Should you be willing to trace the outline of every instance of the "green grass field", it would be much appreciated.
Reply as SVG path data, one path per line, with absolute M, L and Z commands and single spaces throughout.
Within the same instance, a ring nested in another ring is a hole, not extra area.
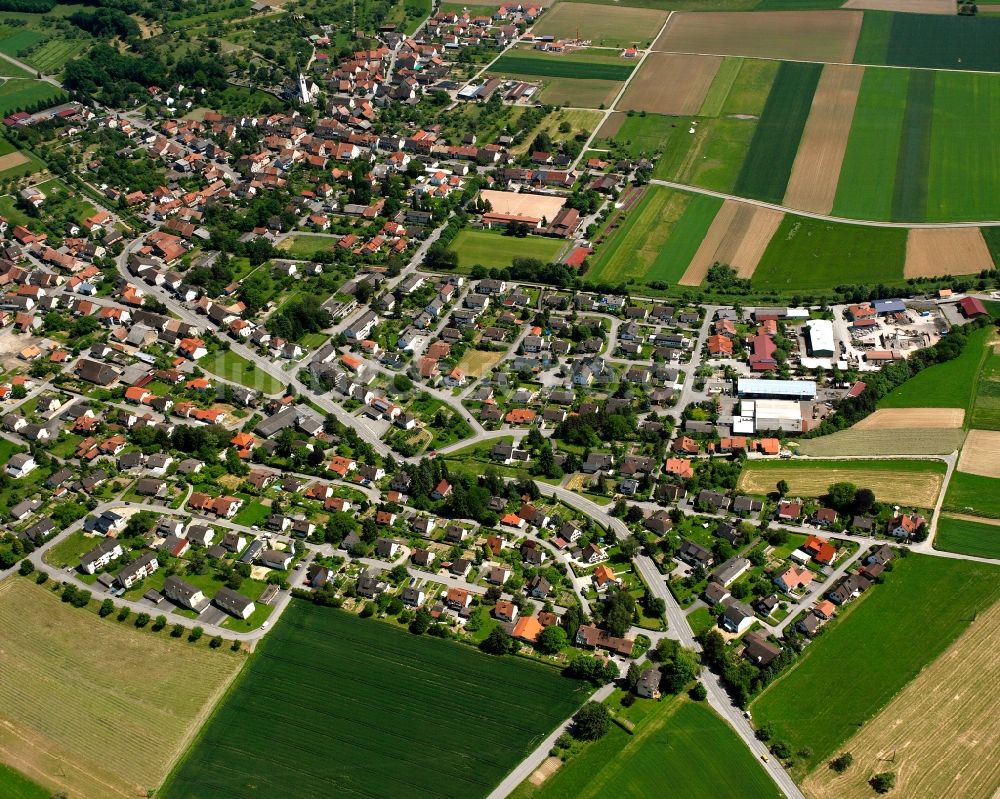
M 757 124 L 756 120 L 727 117 L 697 119 L 694 135 L 690 133 L 687 125 L 682 123 L 675 139 L 677 146 L 668 149 L 655 167 L 653 174 L 655 178 L 674 181 L 723 192 L 731 192 L 737 180 Z
M 987 71 L 1000 72 L 1000 48 L 996 45 L 1000 37 L 1000 19 L 989 17 L 964 17 L 899 13 L 892 16 L 885 63 L 900 66 Z M 865 13 L 865 22 L 867 26 L 869 13 Z
M 779 68 L 734 188 L 734 194 L 778 203 L 782 200 L 822 68 L 820 64 L 793 62 L 782 62 Z
M 611 799 L 615 797 L 644 797 L 666 795 L 695 799 L 763 799 L 780 796 L 777 788 L 731 728 L 704 703 L 695 703 L 683 698 L 670 698 L 652 706 L 631 736 L 615 725 L 604 738 L 592 744 L 549 777 L 539 788 L 523 782 L 511 799 Z
M 0 116 L 6 115 L 19 109 L 32 105 L 41 101 L 54 101 L 65 96 L 62 90 L 46 82 L 30 79 L 9 79 L 0 86 Z
M 987 327 L 973 332 L 968 338 L 961 354 L 955 359 L 928 367 L 882 398 L 877 405 L 881 408 L 957 407 L 966 409 L 967 417 L 973 403 L 979 372 L 987 354 L 985 344 L 990 332 Z
M 745 59 L 741 57 L 726 56 L 716 74 L 710 87 L 704 98 L 698 115 L 704 117 L 715 117 L 721 114 L 726 101 L 739 75 Z
M 556 670 L 516 658 L 492 658 L 460 644 L 410 634 L 372 620 L 296 601 L 264 642 L 160 794 L 164 799 L 210 797 L 379 796 L 482 797 L 561 721 L 571 715 L 587 696 L 587 689 L 560 676 Z
M 553 262 L 566 243 L 558 239 L 531 236 L 523 238 L 504 235 L 498 232 L 482 230 L 465 229 L 460 231 L 450 248 L 458 254 L 460 269 L 467 270 L 477 264 L 488 267 L 509 267 L 514 257 L 535 258 L 547 263 Z
M 599 57 L 573 54 L 551 55 L 539 52 L 519 50 L 515 53 L 509 53 L 500 57 L 489 69 L 493 73 L 546 77 L 622 81 L 626 80 L 634 69 L 634 64 L 618 60 L 610 62 L 603 56 Z
M 744 58 L 741 63 L 738 75 L 723 104 L 721 111 L 722 115 L 737 114 L 758 116 L 762 114 L 779 69 L 780 62 L 767 60 Z
M 537 35 L 551 35 L 557 38 L 574 39 L 579 35 L 582 39 L 591 41 L 595 46 L 622 47 L 630 45 L 647 46 L 659 32 L 666 17 L 662 11 L 650 9 L 619 8 L 591 3 L 568 2 L 564 1 L 551 6 L 532 27 L 533 33 Z
M 858 64 L 882 65 L 887 63 L 889 42 L 891 35 L 894 13 L 878 11 L 866 11 L 863 18 L 863 22 L 854 54 L 854 62 Z
M 939 520 L 934 542 L 935 549 L 981 557 L 1000 559 L 1000 525 L 989 524 L 942 516 Z
M 982 430 L 1000 430 L 1000 356 L 991 347 L 987 347 L 985 359 L 976 386 L 976 392 L 972 412 L 970 427 Z
M 838 184 L 833 210 L 834 214 L 850 218 L 884 221 L 892 217 L 893 194 L 889 187 L 894 186 L 905 112 L 909 71 L 904 70 L 867 68 L 864 73 Z
M 253 364 L 232 350 L 227 350 L 206 356 L 197 364 L 205 371 L 246 387 L 258 390 L 268 394 L 275 394 L 283 390 L 284 385 L 262 370 L 257 370 Z
M 793 751 L 809 746 L 813 756 L 803 759 L 803 773 L 832 755 L 863 723 L 876 715 L 919 671 L 943 652 L 965 629 L 977 613 L 991 606 L 1000 596 L 1000 569 L 972 562 L 912 554 L 896 562 L 883 585 L 874 586 L 866 596 L 840 611 L 843 617 L 808 647 L 794 668 L 765 691 L 752 705 L 755 725 L 773 724 L 776 739 L 788 741 Z
M 19 51 L 24 49 L 44 40 L 45 36 L 37 31 L 26 27 L 16 28 L 5 26 L 0 29 L 0 53 L 17 58 Z
M 0 794 L 6 799 L 48 799 L 52 796 L 51 792 L 33 782 L 19 772 L 5 765 L 0 764 Z
M 317 253 L 332 251 L 336 244 L 336 239 L 326 236 L 302 233 L 296 233 L 285 240 L 280 248 L 289 258 L 298 259 L 312 259 Z
M 907 88 L 906 103 L 893 188 L 892 219 L 908 221 L 922 221 L 927 215 L 927 176 L 930 159 L 931 130 L 936 82 L 934 72 L 918 70 L 911 72 Z
M 542 88 L 536 97 L 539 102 L 555 106 L 570 106 L 591 109 L 603 108 L 610 104 L 621 89 L 622 83 L 618 81 L 591 79 L 545 77 L 542 81 Z M 531 80 L 534 76 L 518 76 Z
M 1000 519 L 1000 479 L 966 473 L 955 470 L 952 475 L 944 500 L 943 508 L 956 512 L 971 514 Z
M 674 146 L 674 142 L 681 137 L 681 131 L 686 131 L 685 122 L 675 117 L 637 112 L 626 114 L 620 114 L 621 118 L 617 131 L 611 136 L 598 141 L 606 142 L 611 139 L 619 145 L 633 158 L 666 152 Z
M 27 57 L 26 61 L 44 73 L 52 75 L 59 74 L 67 62 L 88 48 L 89 44 L 86 40 L 69 40 L 51 39 Z
M 850 283 L 902 282 L 907 233 L 905 229 L 878 228 L 826 222 L 787 214 L 771 240 L 752 278 L 754 288 L 796 292 L 818 291 Z

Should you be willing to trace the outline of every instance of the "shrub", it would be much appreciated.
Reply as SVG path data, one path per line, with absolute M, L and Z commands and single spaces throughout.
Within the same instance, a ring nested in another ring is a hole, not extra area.
M 202 627 L 196 625 L 191 631 L 188 636 L 188 641 L 193 643 L 199 640 L 203 635 L 204 631 Z
M 209 646 L 213 649 L 217 649 L 221 647 L 223 641 L 222 637 L 218 635 L 211 639 Z
M 697 683 L 690 689 L 689 694 L 690 698 L 695 701 L 704 701 L 707 697 L 707 690 L 701 682 Z
M 115 607 L 111 599 L 105 599 L 102 603 L 99 612 L 99 616 L 103 618 L 111 615 L 114 611 Z
M 34 564 L 26 558 L 20 562 L 19 573 L 23 576 L 27 576 L 33 573 L 35 569 Z
M 48 579 L 48 574 L 43 571 L 39 571 L 36 575 L 35 580 L 38 585 L 42 585 L 46 583 Z
M 829 762 L 830 768 L 839 774 L 845 772 L 853 763 L 853 756 L 849 753 L 843 753 L 836 758 Z
M 150 621 L 150 617 L 148 613 L 141 613 L 137 615 L 134 623 L 137 628 L 143 628 L 147 626 Z
M 869 782 L 871 786 L 877 793 L 882 794 L 888 793 L 895 787 L 896 781 L 896 774 L 893 772 L 884 772 L 874 775 Z
M 785 740 L 777 740 L 772 743 L 770 749 L 773 754 L 780 759 L 786 759 L 790 757 L 792 753 L 790 745 Z

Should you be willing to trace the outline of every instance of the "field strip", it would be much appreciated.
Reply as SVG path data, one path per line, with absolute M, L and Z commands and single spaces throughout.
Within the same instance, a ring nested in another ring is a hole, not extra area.
M 912 455 L 948 455 L 961 448 L 965 435 L 961 428 L 943 429 L 932 429 L 915 427 L 905 428 L 859 429 L 855 426 L 829 435 L 804 440 L 800 443 L 799 452 L 804 455 L 816 458 Z
M 683 285 L 700 285 L 712 265 L 717 262 L 732 265 L 741 277 L 751 277 L 783 217 L 781 212 L 744 203 L 727 200 L 717 215 L 679 283 Z
M 878 771 L 892 770 L 898 779 L 891 795 L 912 799 L 927 797 L 960 796 L 964 799 L 991 799 L 1000 784 L 1000 759 L 988 754 L 1000 748 L 1000 715 L 995 686 L 1000 677 L 1000 663 L 995 656 L 1000 646 L 1000 603 L 995 604 L 976 618 L 960 638 L 926 668 L 879 713 L 844 744 L 840 751 L 851 751 L 855 763 L 840 776 L 823 763 L 802 784 L 808 799 L 866 799 L 874 794 L 867 781 Z
M 622 110 L 644 111 L 674 116 L 693 115 L 697 113 L 723 61 L 721 56 L 690 56 L 656 52 L 650 53 L 639 70 L 639 74 L 616 107 Z
M 976 228 L 934 230 L 911 230 L 908 236 L 904 272 L 904 278 L 933 276 L 946 274 L 953 275 L 978 274 L 981 270 L 993 270 L 993 260 L 980 230 Z
M 789 496 L 816 497 L 824 495 L 832 484 L 839 482 L 851 482 L 858 486 L 871 488 L 880 501 L 904 504 L 924 508 L 933 508 L 940 494 L 944 475 L 938 472 L 882 469 L 867 469 L 862 465 L 851 466 L 845 460 L 845 465 L 820 468 L 812 466 L 798 466 L 793 463 L 783 464 L 779 467 L 757 469 L 745 468 L 738 481 L 738 488 L 746 492 L 763 495 L 773 491 L 777 482 L 782 479 L 789 483 Z
M 978 523 L 987 525 L 1000 527 L 1000 519 L 996 519 L 992 518 L 953 512 L 943 512 L 941 518 L 947 518 Z
M 1000 478 L 1000 431 L 970 430 L 960 456 L 957 466 L 958 471 L 981 476 L 995 478 Z
M 795 159 L 783 202 L 785 206 L 826 213 L 832 209 L 862 79 L 865 68 L 828 65 L 824 68 L 815 92 L 810 112 Z
M 887 408 L 878 410 L 851 427 L 855 430 L 880 430 L 922 428 L 935 429 L 959 429 L 964 425 L 965 411 L 960 408 Z
M 0 172 L 13 168 L 29 161 L 30 159 L 21 152 L 13 152 L 0 156 Z
M 840 8 L 845 9 L 883 11 L 909 13 L 955 15 L 955 4 L 950 0 L 848 0 Z

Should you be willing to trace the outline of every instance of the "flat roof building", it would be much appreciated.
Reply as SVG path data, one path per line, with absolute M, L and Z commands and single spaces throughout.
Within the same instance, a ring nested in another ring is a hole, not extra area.
M 806 324 L 810 354 L 814 357 L 833 357 L 835 350 L 833 326 L 831 321 L 824 319 L 811 319 Z
M 739 378 L 737 385 L 738 394 L 741 398 L 756 399 L 778 399 L 811 400 L 816 397 L 817 385 L 815 381 L 801 380 L 768 380 L 756 378 Z

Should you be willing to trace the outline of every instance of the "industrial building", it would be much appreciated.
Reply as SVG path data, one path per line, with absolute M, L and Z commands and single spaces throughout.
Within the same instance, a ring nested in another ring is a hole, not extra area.
M 831 321 L 823 319 L 811 319 L 806 324 L 809 354 L 814 358 L 833 357 L 835 350 L 833 326 Z
M 742 399 L 811 400 L 815 399 L 817 392 L 817 385 L 815 381 L 799 380 L 770 380 L 755 378 L 739 378 L 737 382 L 737 394 Z
M 798 401 L 788 400 L 758 399 L 760 400 L 743 400 L 740 404 L 739 415 L 733 416 L 732 431 L 734 435 L 752 434 L 767 431 L 781 431 L 791 433 L 803 433 L 803 418 L 801 406 Z

